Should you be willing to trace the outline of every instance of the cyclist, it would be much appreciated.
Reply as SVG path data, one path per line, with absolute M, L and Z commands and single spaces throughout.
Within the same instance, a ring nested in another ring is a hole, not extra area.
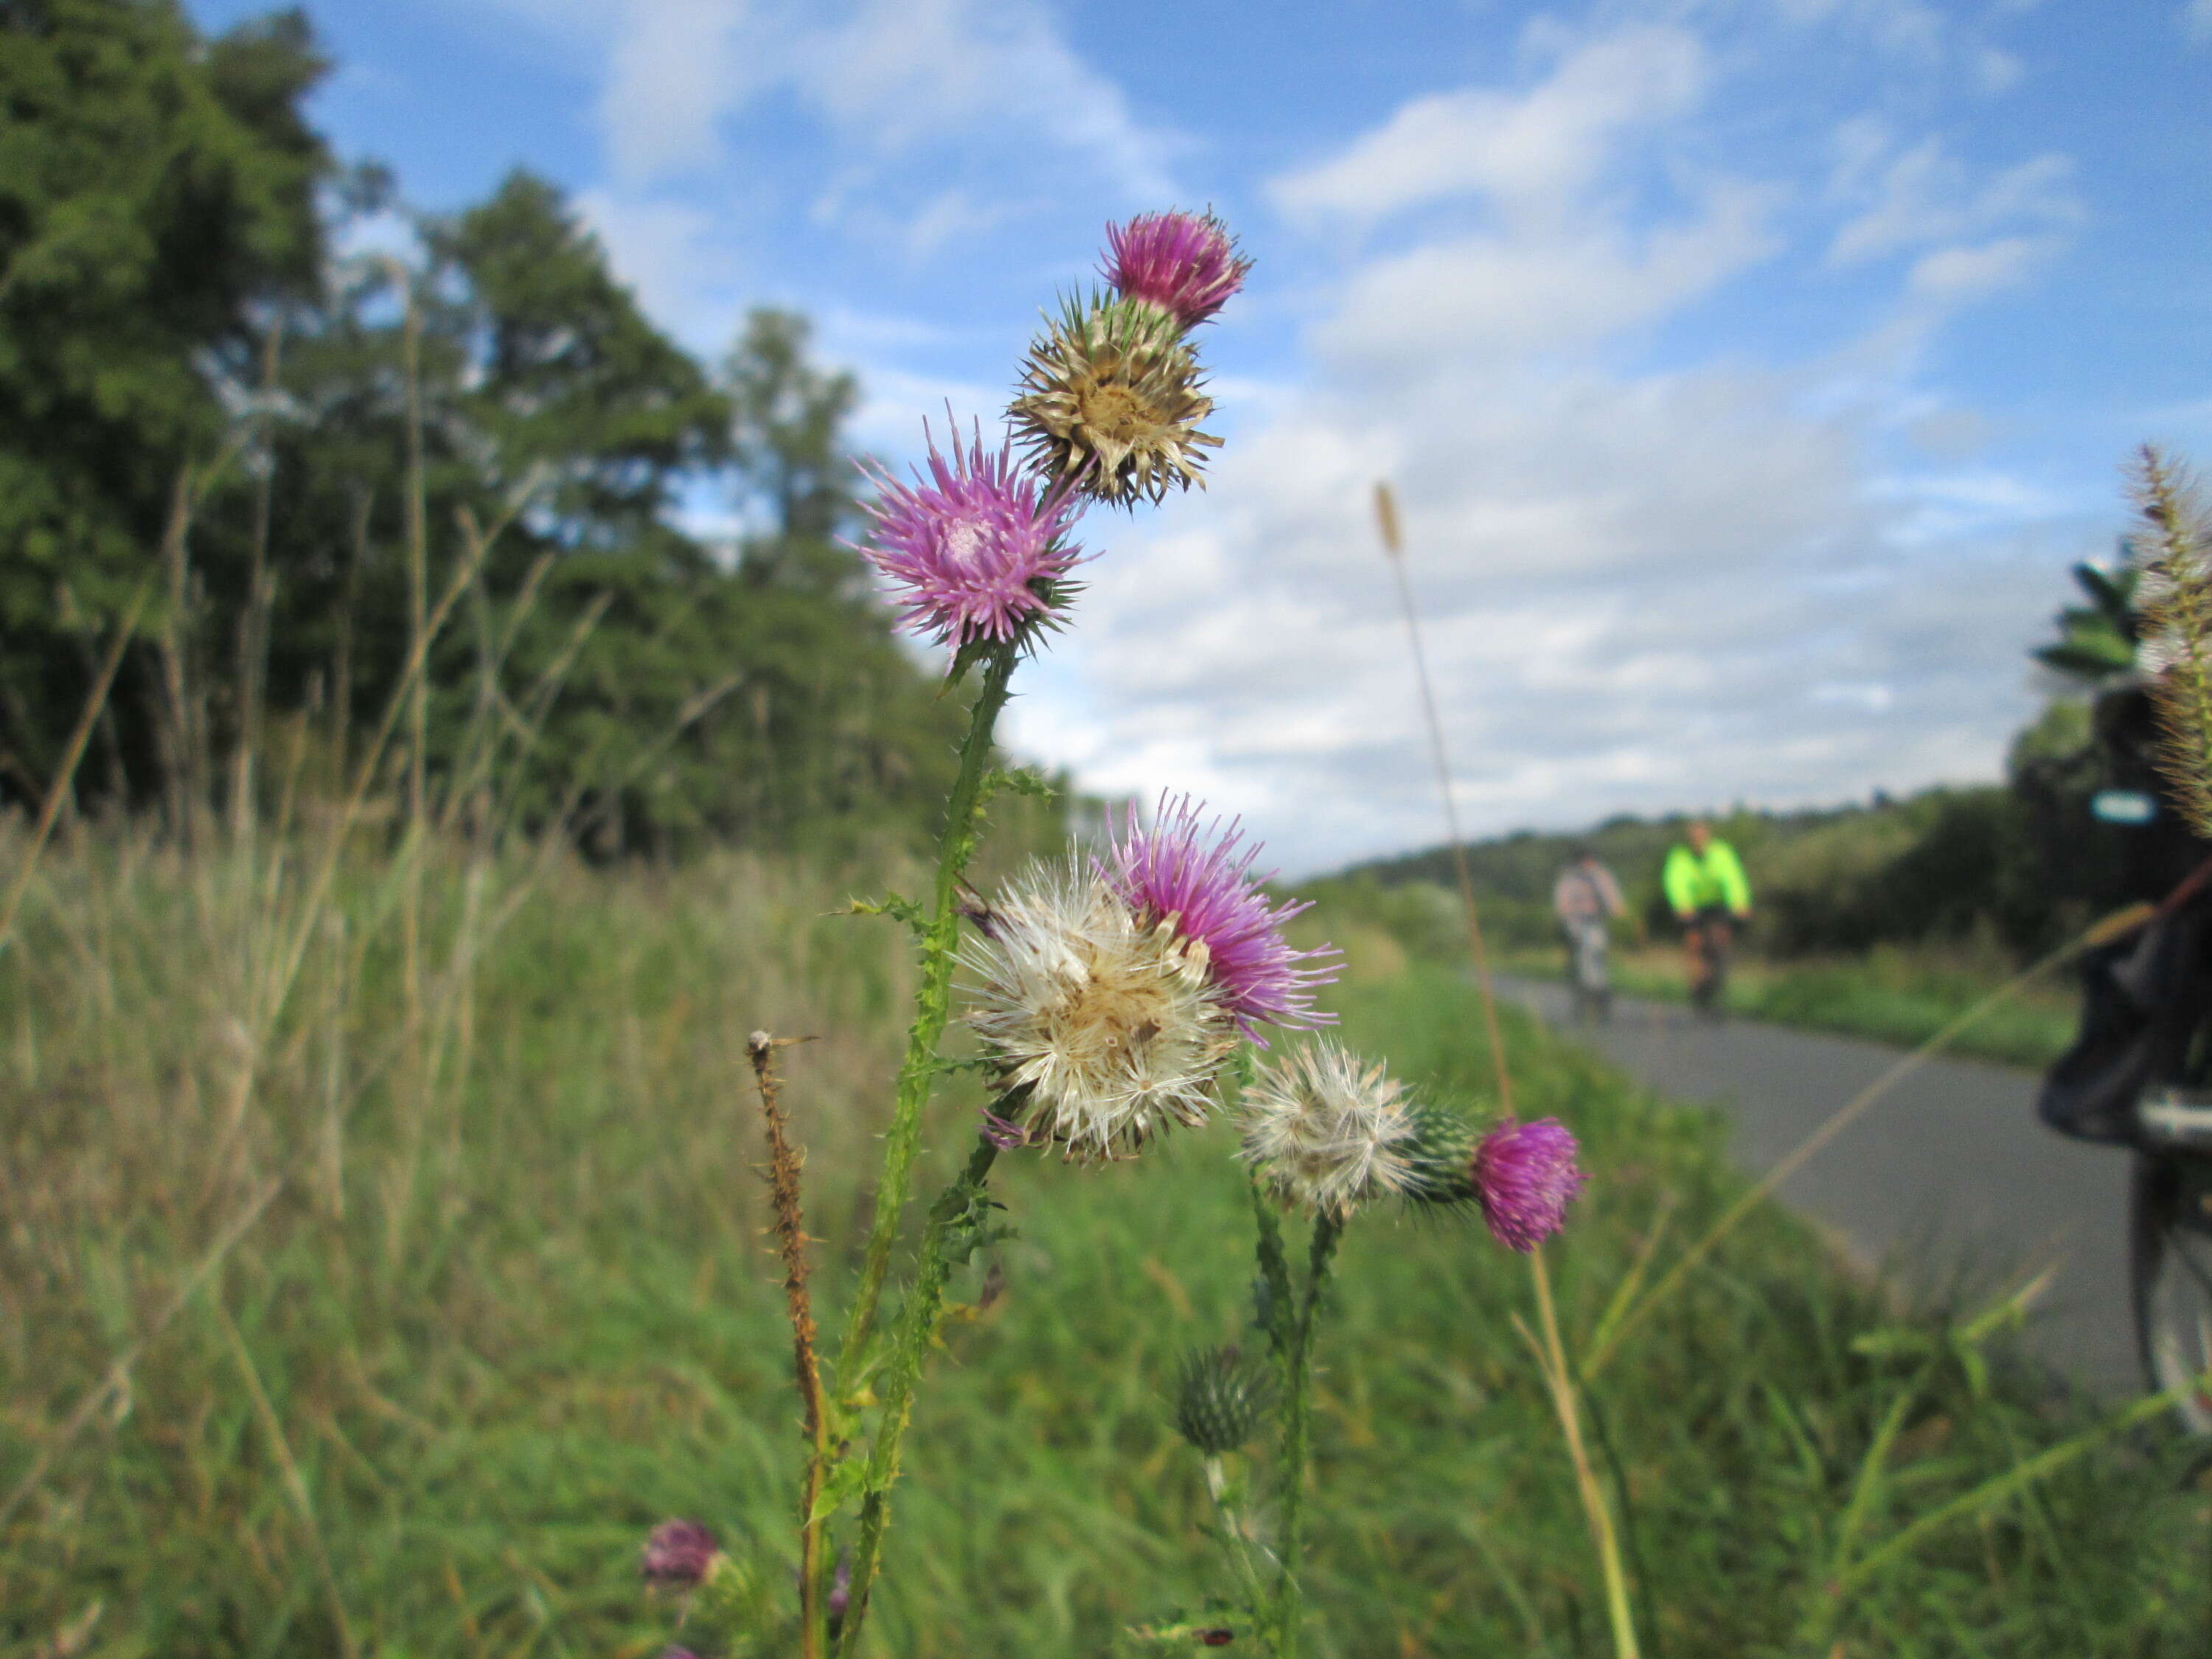
M 1608 919 L 1624 915 L 1626 909 L 1613 876 L 1591 848 L 1576 848 L 1555 880 L 1553 896 L 1553 909 L 1567 945 L 1569 982 L 1576 1016 L 1591 1015 L 1601 1021 L 1608 1017 L 1610 995 L 1605 963 Z
M 1698 818 L 1687 825 L 1685 842 L 1669 849 L 1663 869 L 1662 886 L 1668 902 L 1682 927 L 1692 1006 L 1717 1016 L 1728 952 L 1735 926 L 1748 919 L 1752 898 L 1739 859 L 1729 843 L 1713 836 L 1709 823 Z

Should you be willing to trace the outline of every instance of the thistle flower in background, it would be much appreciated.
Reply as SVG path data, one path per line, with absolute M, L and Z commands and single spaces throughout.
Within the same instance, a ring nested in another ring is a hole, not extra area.
M 929 437 L 927 480 L 918 470 L 911 487 L 879 470 L 868 471 L 881 494 L 866 509 L 875 522 L 860 552 L 893 584 L 899 624 L 955 649 L 987 641 L 1004 643 L 1031 629 L 1060 626 L 1074 591 L 1065 578 L 1085 555 L 1066 538 L 1080 508 L 1066 489 L 1045 489 L 1037 478 L 1015 465 L 1010 443 L 994 454 L 984 451 L 977 427 L 967 448 L 959 444 L 955 425 L 949 461 Z
M 1210 1459 L 1243 1447 L 1258 1433 L 1273 1404 L 1273 1382 L 1267 1370 L 1247 1360 L 1235 1345 L 1196 1351 L 1187 1357 L 1180 1372 L 1174 1400 L 1174 1421 L 1178 1432 L 1195 1449 Z
M 1109 252 L 1100 271 L 1124 298 L 1142 302 L 1173 317 L 1183 331 L 1211 319 L 1241 288 L 1253 262 L 1237 253 L 1236 240 L 1215 216 L 1170 211 L 1140 215 L 1121 226 L 1108 226 Z
M 999 1064 L 1009 1115 L 1033 1112 L 1031 1133 L 1064 1144 L 1070 1156 L 1112 1158 L 1137 1149 L 1148 1135 L 1172 1122 L 1193 1127 L 1204 1121 L 1214 1079 L 1236 1044 L 1236 1021 L 1212 990 L 1205 943 L 1143 918 L 1104 880 L 1073 858 L 1063 863 L 1035 865 L 991 909 L 989 925 L 971 939 L 962 957 L 981 981 L 973 990 L 981 1006 L 968 1017 Z
M 1257 844 L 1243 849 L 1240 822 L 1203 821 L 1193 799 L 1163 796 L 1156 824 L 1147 830 L 1138 823 L 1133 811 L 1126 817 L 1098 869 L 1111 887 L 1149 923 L 1170 922 L 1179 933 L 1204 941 L 1213 981 L 1245 1035 L 1264 1048 L 1257 1027 L 1263 1023 L 1296 1030 L 1334 1023 L 1334 1017 L 1313 1010 L 1313 992 L 1340 973 L 1340 953 L 1327 945 L 1310 951 L 1295 951 L 1283 937 L 1282 926 L 1310 906 L 1304 902 L 1271 904 L 1251 866 L 1260 849 Z
M 1525 1255 L 1564 1227 L 1566 1206 L 1579 1194 L 1588 1179 L 1574 1164 L 1579 1148 L 1574 1136 L 1554 1117 L 1524 1124 L 1509 1115 L 1491 1129 L 1476 1146 L 1470 1164 L 1470 1182 L 1490 1231 L 1498 1242 Z
M 1200 371 L 1175 318 L 1146 301 L 1094 296 L 1087 306 L 1072 299 L 1030 347 L 1019 394 L 1007 410 L 1030 460 L 1058 486 L 1076 489 L 1110 504 L 1132 507 L 1139 497 L 1158 503 L 1170 488 L 1202 484 L 1203 450 L 1222 442 L 1197 427 L 1212 410 L 1212 400 L 1202 393 Z
M 643 1547 L 641 1566 L 643 1577 L 652 1583 L 683 1589 L 694 1588 L 705 1578 L 720 1548 L 713 1533 L 700 1522 L 678 1519 L 664 1522 L 652 1529 Z
M 1417 1182 L 1416 1124 L 1402 1087 L 1379 1063 L 1367 1064 L 1334 1042 L 1319 1041 L 1267 1065 L 1243 1094 L 1239 1109 L 1243 1134 L 1240 1155 L 1270 1190 L 1286 1202 L 1340 1222 L 1363 1203 L 1408 1193 Z

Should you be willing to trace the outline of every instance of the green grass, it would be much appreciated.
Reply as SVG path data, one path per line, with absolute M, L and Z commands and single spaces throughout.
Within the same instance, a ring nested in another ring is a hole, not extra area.
M 0 1531 L 0 1655 L 28 1659 L 97 1605 L 90 1651 L 106 1659 L 657 1654 L 671 1627 L 637 1583 L 636 1547 L 653 1521 L 696 1515 L 770 1561 L 791 1559 L 798 1431 L 743 1042 L 756 1026 L 823 1040 L 788 1052 L 787 1101 L 805 1142 L 828 1328 L 851 1270 L 910 979 L 891 924 L 825 915 L 866 882 L 730 856 L 665 872 L 356 849 L 319 904 L 307 848 L 191 861 L 114 836 L 54 856 L 0 977 L 0 1498 L 42 1458 L 48 1468 Z M 1654 1655 L 2106 1655 L 2201 1652 L 2208 1514 L 2163 1434 L 2112 1442 L 1887 1565 L 1816 1628 L 1855 1489 L 1865 1525 L 1852 1554 L 2094 1420 L 1997 1346 L 1985 1391 L 1966 1364 L 1917 1357 L 1949 1327 L 1942 1310 L 1901 1316 L 1781 1210 L 1762 1207 L 1648 1318 L 1590 1391 Z M 1214 1589 L 1196 1462 L 1168 1428 L 1161 1395 L 1189 1346 L 1239 1336 L 1249 1310 L 1250 1218 L 1219 1126 L 1105 1169 L 1017 1156 L 996 1186 L 1019 1236 L 996 1250 L 1005 1294 L 976 1308 L 983 1262 L 967 1271 L 911 1437 L 869 1652 L 883 1656 L 1108 1655 L 1122 1628 Z M 1310 1654 L 1594 1656 L 1607 1651 L 1596 1572 L 1557 1425 L 1512 1317 L 1530 1307 L 1526 1267 L 1472 1228 L 1375 1217 L 1347 1237 L 1318 1355 Z M 1525 1114 L 1559 1114 L 1585 1139 L 1593 1188 L 1552 1257 L 1570 1349 L 1578 1349 L 1653 1232 L 1661 1273 L 1740 1190 L 1717 1118 L 1653 1099 L 1567 1044 L 1512 1018 L 1507 1037 Z M 1463 975 L 1367 946 L 1338 998 L 1346 1036 L 1429 1091 L 1483 1095 L 1490 1066 Z M 275 1178 L 267 1211 L 165 1329 L 147 1334 L 212 1239 Z M 964 1149 L 975 1100 L 957 1079 L 933 1106 L 925 1193 Z M 142 1337 L 128 1384 L 64 1438 L 71 1410 Z M 1898 1440 L 1861 1480 L 1881 1423 L 1909 1387 Z
M 1869 1038 L 1905 1048 L 1917 1047 L 2003 985 L 2014 970 L 1969 953 L 1885 945 L 1855 957 L 1780 961 L 1743 956 L 1731 964 L 1727 1005 L 1738 1016 L 1780 1024 Z M 1947 1052 L 2039 1069 L 2056 1059 L 2073 1040 L 2078 1011 L 2072 980 L 2062 966 L 1984 1011 L 1948 1042 Z M 1678 949 L 1617 952 L 1612 965 L 1614 984 L 1623 993 L 1686 1003 L 1686 979 Z M 1560 949 L 1513 951 L 1504 963 L 1515 973 L 1554 979 L 1565 977 Z

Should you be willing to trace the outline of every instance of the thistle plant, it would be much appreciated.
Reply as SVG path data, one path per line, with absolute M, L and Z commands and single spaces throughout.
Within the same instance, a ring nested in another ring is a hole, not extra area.
M 720 1547 L 697 1522 L 667 1522 L 648 1540 L 647 1577 L 689 1597 L 684 1640 L 702 1656 L 796 1651 L 807 1659 L 854 1653 L 867 1617 L 912 1406 L 953 1267 L 1002 1235 L 988 1181 L 1000 1153 L 1023 1145 L 1058 1146 L 1071 1161 L 1127 1158 L 1163 1129 L 1206 1121 L 1233 1054 L 1266 1027 L 1315 1024 L 1311 994 L 1333 975 L 1332 953 L 1293 951 L 1279 930 L 1297 908 L 1267 898 L 1238 826 L 1207 818 L 1194 801 L 1164 802 L 1158 827 L 1124 824 L 1108 856 L 1041 863 L 979 903 L 965 881 L 993 791 L 1022 781 L 993 766 L 994 732 L 1018 665 L 1069 620 L 1084 552 L 1073 533 L 1088 501 L 1127 507 L 1200 481 L 1200 453 L 1220 441 L 1196 427 L 1212 410 L 1188 334 L 1236 294 L 1249 266 L 1213 217 L 1166 212 L 1110 228 L 1104 269 L 1115 293 L 1069 300 L 1033 349 L 996 451 L 971 421 L 965 441 L 950 409 L 945 450 L 925 426 L 927 462 L 905 481 L 879 470 L 863 554 L 884 580 L 902 626 L 949 651 L 948 686 L 972 681 L 974 698 L 927 896 L 854 907 L 904 922 L 915 938 L 921 970 L 905 1055 L 895 1085 L 872 1222 L 835 1358 L 817 1358 L 798 1150 L 789 1144 L 771 1061 L 782 1040 L 756 1032 L 749 1044 L 763 1106 L 807 1447 L 799 1500 L 797 1616 L 777 1611 L 769 1573 Z M 942 1058 L 961 963 L 989 1093 L 966 1166 L 930 1206 L 909 1279 L 887 1332 L 881 1310 L 908 1206 L 924 1114 L 941 1078 L 964 1069 Z M 831 1547 L 850 1513 L 850 1553 Z
M 1222 1529 L 1241 1586 L 1243 1618 L 1281 1659 L 1296 1654 L 1301 1632 L 1301 1565 L 1310 1436 L 1310 1380 L 1325 1285 L 1348 1222 L 1385 1201 L 1431 1212 L 1477 1211 L 1498 1243 L 1525 1255 L 1565 1226 L 1566 1207 L 1583 1186 L 1574 1137 L 1554 1119 L 1524 1125 L 1509 1115 L 1487 1126 L 1449 1102 L 1416 1098 L 1383 1067 L 1322 1038 L 1261 1065 L 1239 1098 L 1240 1156 L 1250 1171 L 1257 1238 L 1256 1319 L 1277 1364 L 1281 1403 L 1273 1583 L 1263 1587 L 1252 1570 L 1242 1534 L 1225 1517 Z M 1209 1492 L 1222 1505 L 1219 1455 L 1203 1435 L 1209 1419 L 1178 1404 L 1176 1426 L 1207 1462 Z M 1294 1285 L 1277 1208 L 1310 1218 L 1304 1283 Z M 1193 1633 L 1188 1620 L 1137 1632 L 1153 1639 L 1184 1639 Z
M 1201 1458 L 1217 1524 L 1210 1529 L 1229 1562 L 1236 1593 L 1217 1597 L 1195 1618 L 1179 1614 L 1130 1633 L 1156 1645 L 1231 1641 L 1248 1630 L 1284 1659 L 1297 1651 L 1302 1620 L 1301 1567 L 1310 1443 L 1310 1382 L 1326 1282 L 1348 1224 L 1357 1213 L 1386 1203 L 1435 1212 L 1478 1212 L 1497 1243 L 1525 1255 L 1565 1226 L 1566 1207 L 1583 1186 L 1574 1137 L 1554 1119 L 1524 1125 L 1508 1114 L 1486 1127 L 1472 1114 L 1448 1103 L 1416 1097 L 1383 1067 L 1322 1038 L 1267 1061 L 1245 1084 L 1237 1108 L 1241 1158 L 1249 1172 L 1257 1234 L 1255 1319 L 1274 1363 L 1274 1377 L 1261 1387 L 1231 1347 L 1187 1360 L 1175 1397 L 1174 1425 Z M 1280 1403 L 1273 1546 L 1256 1532 L 1224 1457 L 1255 1436 L 1258 1416 Z M 1284 1245 L 1279 1208 L 1310 1218 L 1304 1282 L 1295 1283 Z
M 1134 1158 L 1160 1133 L 1206 1124 L 1237 1076 L 1237 1113 L 1258 1231 L 1260 1358 L 1228 1346 L 1193 1356 L 1177 1382 L 1173 1418 L 1203 1460 L 1219 1540 L 1235 1566 L 1235 1595 L 1195 1622 L 1178 1619 L 1145 1634 L 1218 1646 L 1255 1629 L 1285 1659 L 1297 1646 L 1312 1358 L 1325 1283 L 1348 1221 L 1380 1203 L 1480 1212 L 1499 1243 L 1525 1253 L 1558 1229 L 1581 1182 L 1573 1138 L 1557 1122 L 1477 1124 L 1455 1109 L 1413 1097 L 1382 1069 L 1322 1038 L 1268 1054 L 1268 1030 L 1307 1033 L 1334 1022 L 1314 1000 L 1339 969 L 1336 951 L 1294 948 L 1283 929 L 1304 907 L 1272 896 L 1242 829 L 1188 797 L 1163 796 L 1149 825 L 1132 813 L 1114 824 L 1105 849 L 1036 861 L 988 896 L 966 881 L 993 791 L 1021 781 L 993 767 L 994 729 L 1018 663 L 1069 622 L 1085 551 L 1073 538 L 1088 501 L 1128 507 L 1200 481 L 1207 400 L 1189 334 L 1238 290 L 1249 265 L 1213 217 L 1169 212 L 1109 228 L 1108 295 L 1069 301 L 1032 349 L 999 448 L 949 416 L 948 453 L 925 426 L 927 461 L 906 482 L 878 470 L 865 556 L 885 580 L 902 625 L 949 652 L 948 683 L 976 685 L 928 896 L 854 906 L 903 922 L 917 941 L 920 983 L 888 1123 L 872 1223 L 835 1358 L 817 1354 L 800 1174 L 773 1065 L 787 1040 L 756 1031 L 748 1043 L 763 1109 L 806 1449 L 799 1497 L 796 1616 L 771 1591 L 781 1575 L 722 1547 L 700 1522 L 667 1522 L 647 1540 L 646 1577 L 686 1598 L 684 1652 L 712 1659 L 773 1654 L 843 1659 L 857 1651 L 880 1565 L 907 1427 L 953 1268 L 1007 1234 L 988 1184 L 998 1158 L 1019 1149 L 1054 1150 L 1074 1164 Z M 909 1196 L 923 1115 L 944 1077 L 982 1079 L 975 1142 L 963 1170 L 932 1202 L 890 1329 L 880 1314 Z M 1273 1420 L 1279 1431 L 1273 1544 L 1264 1540 L 1233 1457 Z M 1293 1285 L 1276 1207 L 1310 1218 L 1302 1283 Z M 957 996 L 981 1054 L 972 1063 L 942 1057 Z

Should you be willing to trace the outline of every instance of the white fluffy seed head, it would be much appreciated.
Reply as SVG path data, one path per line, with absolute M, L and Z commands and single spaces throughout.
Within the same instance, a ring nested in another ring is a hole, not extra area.
M 1240 1155 L 1280 1199 L 1301 1207 L 1341 1219 L 1365 1201 L 1406 1193 L 1415 1181 L 1417 1127 L 1401 1085 L 1387 1075 L 1382 1063 L 1368 1065 L 1334 1042 L 1316 1041 L 1267 1063 L 1243 1093 L 1240 1110 L 1243 1141 Z
M 1237 1025 L 1211 986 L 1204 944 L 1176 937 L 1170 923 L 1147 928 L 1121 897 L 1077 860 L 1035 866 L 992 906 L 987 931 L 963 949 L 963 962 L 981 980 L 971 989 L 979 1006 L 968 1017 L 1004 1070 L 1006 1089 L 1028 1091 L 1032 1129 L 1065 1145 L 1070 1156 L 1114 1158 L 1136 1150 L 1148 1135 L 1171 1122 L 1194 1127 L 1204 1121 L 1220 1067 L 1237 1045 Z

